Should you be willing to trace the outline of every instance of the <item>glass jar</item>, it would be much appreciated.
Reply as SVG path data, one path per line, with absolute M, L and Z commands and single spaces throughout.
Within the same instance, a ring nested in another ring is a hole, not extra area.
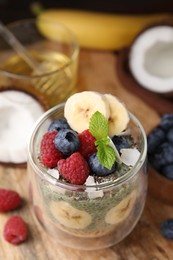
M 27 92 L 36 97 L 46 102 L 49 108 L 63 102 L 71 95 L 76 92 L 76 86 L 78 69 L 79 45 L 75 35 L 64 25 L 60 23 L 43 20 L 40 25 L 36 19 L 26 19 L 24 20 L 19 20 L 7 25 L 9 33 L 5 32 L 1 27 L 0 42 L 0 89 L 18 89 Z M 12 37 L 12 36 L 16 38 L 16 42 Z
M 146 160 L 147 145 L 145 132 L 139 121 L 130 113 L 130 120 L 128 127 L 137 147 L 140 152 L 140 156 L 135 165 L 127 172 L 113 181 L 109 181 L 105 183 L 94 185 L 74 185 L 60 181 L 55 178 L 50 174 L 49 170 L 44 167 L 39 160 L 39 148 L 42 137 L 47 130 L 51 120 L 63 118 L 64 104 L 60 104 L 46 112 L 39 120 L 34 127 L 29 143 L 28 169 L 30 199 L 35 217 L 42 226 L 57 242 L 69 247 L 78 249 L 91 250 L 106 248 L 118 243 L 128 235 L 133 229 L 137 223 L 142 213 L 146 199 L 147 187 Z

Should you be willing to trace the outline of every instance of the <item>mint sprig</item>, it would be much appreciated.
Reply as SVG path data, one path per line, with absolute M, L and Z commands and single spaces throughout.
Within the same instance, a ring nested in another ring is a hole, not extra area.
M 112 167 L 116 159 L 115 152 L 113 148 L 108 144 L 110 144 L 110 140 L 108 136 L 108 120 L 104 117 L 103 113 L 102 115 L 99 111 L 96 111 L 92 116 L 89 123 L 89 130 L 92 135 L 96 138 L 95 144 L 97 147 L 97 156 L 100 163 L 106 168 L 110 170 Z
M 98 111 L 96 111 L 92 116 L 90 119 L 89 124 L 89 130 L 92 135 L 98 140 L 108 136 L 108 122 L 106 118 Z
M 102 165 L 110 170 L 112 167 L 114 163 L 116 158 L 115 157 L 115 152 L 113 148 L 111 146 L 102 144 L 97 146 L 97 156 L 99 161 Z

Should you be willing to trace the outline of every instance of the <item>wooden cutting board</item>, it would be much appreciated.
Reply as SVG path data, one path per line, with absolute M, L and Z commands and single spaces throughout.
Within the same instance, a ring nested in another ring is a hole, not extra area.
M 148 195 L 146 204 L 142 216 L 134 230 L 129 236 L 117 245 L 107 249 L 91 252 L 74 250 L 69 248 L 66 248 L 58 244 L 48 236 L 34 220 L 27 196 L 27 174 L 26 169 L 5 167 L 0 166 L 0 186 L 6 188 L 12 188 L 18 191 L 25 200 L 21 209 L 12 213 L 4 214 L 0 213 L 0 260 L 69 260 L 155 260 L 173 260 L 173 242 L 168 241 L 161 236 L 160 231 L 160 225 L 164 220 L 173 216 L 173 207 L 162 203 L 161 201 L 155 199 Z M 146 132 L 147 133 L 159 123 L 159 113 L 149 105 L 137 95 L 138 89 L 135 94 L 126 89 L 118 80 L 116 70 L 116 64 L 117 58 L 113 53 L 107 52 L 92 51 L 82 50 L 80 54 L 79 71 L 78 90 L 93 90 L 105 93 L 111 93 L 117 96 L 126 104 L 127 108 L 137 116 L 143 125 Z M 3 238 L 3 228 L 6 221 L 13 214 L 18 214 L 22 216 L 28 224 L 30 233 L 28 241 L 18 246 L 14 246 L 6 242 Z

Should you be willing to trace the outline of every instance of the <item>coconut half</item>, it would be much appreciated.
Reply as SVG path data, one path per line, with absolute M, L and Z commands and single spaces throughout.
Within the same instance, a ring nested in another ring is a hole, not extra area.
M 27 159 L 27 144 L 29 135 L 32 128 L 35 122 L 45 111 L 42 105 L 33 97 L 29 94 L 16 90 L 5 90 L 0 92 L 0 151 L 0 162 L 8 164 L 18 164 L 25 163 Z
M 168 93 L 173 91 L 173 27 L 169 25 L 158 25 L 149 28 L 142 32 L 134 41 L 130 49 L 129 56 L 129 67 L 131 72 L 133 76 L 139 84 L 148 89 L 155 92 L 162 93 Z

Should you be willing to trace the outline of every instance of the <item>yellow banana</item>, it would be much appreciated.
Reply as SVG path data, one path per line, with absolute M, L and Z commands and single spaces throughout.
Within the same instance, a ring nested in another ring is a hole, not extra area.
M 170 18 L 169 14 L 133 15 L 123 15 L 103 13 L 94 12 L 88 11 L 56 9 L 50 9 L 42 12 L 37 18 L 37 24 L 40 31 L 43 34 L 47 37 L 56 40 L 56 26 L 53 25 L 58 22 L 63 23 L 77 36 L 79 43 L 81 47 L 98 49 L 107 50 L 114 50 L 119 49 L 130 44 L 136 35 L 143 29 L 147 26 L 154 23 L 161 22 L 165 20 Z M 45 21 L 52 22 L 47 24 L 43 22 Z

